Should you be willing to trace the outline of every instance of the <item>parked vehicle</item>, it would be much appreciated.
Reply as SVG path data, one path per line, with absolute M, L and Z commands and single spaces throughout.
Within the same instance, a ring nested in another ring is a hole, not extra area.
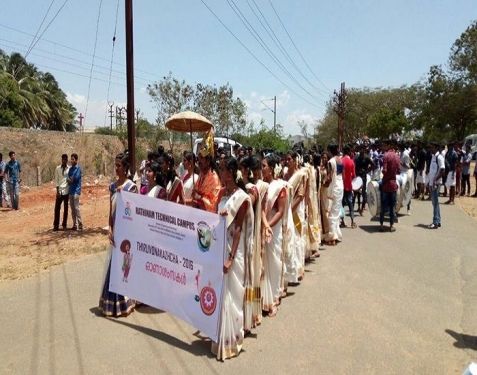
M 218 149 L 219 148 L 224 147 L 230 156 L 232 154 L 233 146 L 237 144 L 240 146 L 242 146 L 241 144 L 232 139 L 224 137 L 214 137 L 214 144 L 217 144 Z M 194 154 L 198 156 L 198 151 L 203 141 L 203 138 L 197 138 L 194 143 L 193 150 Z

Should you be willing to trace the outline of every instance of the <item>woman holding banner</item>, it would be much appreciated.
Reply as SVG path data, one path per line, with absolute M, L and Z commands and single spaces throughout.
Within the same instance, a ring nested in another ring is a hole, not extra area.
M 264 244 L 265 248 L 263 261 L 264 265 L 264 276 L 262 281 L 261 288 L 263 299 L 263 309 L 270 316 L 275 316 L 280 302 L 280 298 L 284 287 L 284 263 L 285 253 L 289 251 L 288 246 L 288 231 L 287 227 L 289 207 L 288 200 L 287 183 L 276 177 L 280 175 L 281 169 L 280 160 L 278 156 L 271 154 L 265 157 L 262 161 L 262 170 L 263 178 L 269 185 L 266 195 L 265 214 L 266 218 L 265 225 L 265 231 L 267 232 L 271 229 L 272 235 Z
M 223 301 L 218 343 L 212 343 L 212 352 L 216 355 L 218 360 L 224 360 L 238 355 L 242 347 L 244 336 L 244 317 L 243 312 L 245 291 L 244 284 L 251 282 L 246 280 L 246 271 L 250 257 L 253 242 L 248 240 L 253 233 L 254 220 L 251 199 L 245 191 L 245 186 L 242 179 L 237 176 L 238 166 L 236 159 L 230 157 L 224 164 L 220 171 L 221 180 L 225 187 L 221 192 L 222 196 L 219 203 L 219 214 L 226 218 L 226 249 L 225 262 L 223 267 L 224 271 Z
M 135 302 L 127 297 L 109 291 L 111 264 L 111 258 L 114 245 L 114 225 L 116 209 L 116 198 L 120 191 L 125 191 L 137 193 L 137 186 L 127 176 L 129 168 L 129 154 L 126 152 L 117 155 L 115 159 L 115 170 L 117 177 L 117 181 L 112 183 L 109 188 L 111 197 L 110 198 L 109 227 L 109 238 L 111 245 L 106 260 L 107 268 L 99 303 L 99 310 L 106 316 L 118 317 L 121 316 L 126 316 L 134 310 Z

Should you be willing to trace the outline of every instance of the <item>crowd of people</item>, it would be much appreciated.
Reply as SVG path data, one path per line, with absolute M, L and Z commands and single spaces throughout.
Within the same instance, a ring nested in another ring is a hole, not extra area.
M 250 148 L 236 147 L 230 152 L 223 148 L 204 146 L 196 156 L 190 152 L 184 152 L 180 163 L 176 163 L 172 155 L 161 147 L 155 152 L 150 152 L 139 168 L 137 182 L 129 177 L 129 157 L 127 152 L 116 155 L 115 166 L 117 179 L 110 187 L 111 199 L 109 239 L 113 245 L 116 192 L 123 190 L 186 205 L 221 215 L 226 218 L 226 260 L 223 266 L 225 278 L 219 341 L 212 344 L 212 350 L 220 360 L 236 356 L 241 350 L 245 336 L 260 324 L 264 316 L 275 317 L 282 301 L 287 295 L 288 287 L 300 285 L 305 276 L 305 263 L 319 256 L 321 246 L 335 246 L 343 240 L 341 228 L 346 227 L 344 207 L 349 208 L 350 228 L 356 228 L 355 212 L 362 216 L 367 204 L 366 182 L 370 180 L 380 181 L 381 199 L 380 225 L 383 231 L 384 212 L 389 210 L 390 230 L 395 231 L 393 224 L 397 221 L 395 210 L 400 173 L 412 173 L 416 199 L 432 199 L 434 206 L 433 222 L 428 228 L 435 229 L 441 226 L 437 197 L 442 185 L 446 187 L 450 205 L 456 196 L 470 193 L 470 187 L 464 185 L 469 179 L 470 161 L 468 155 L 455 145 L 449 145 L 445 154 L 439 145 L 410 145 L 386 141 L 378 144 L 345 146 L 341 153 L 336 145 L 331 145 L 325 150 L 315 147 L 309 150 L 297 147 L 286 153 L 256 152 Z M 136 301 L 109 291 L 110 266 L 110 250 L 99 308 L 105 316 L 126 316 L 134 310 Z M 354 182 L 358 176 L 363 182 L 357 190 Z M 406 206 L 410 214 L 411 202 Z M 458 178 L 462 180 L 462 185 L 457 185 Z M 474 175 L 477 181 L 477 166 Z

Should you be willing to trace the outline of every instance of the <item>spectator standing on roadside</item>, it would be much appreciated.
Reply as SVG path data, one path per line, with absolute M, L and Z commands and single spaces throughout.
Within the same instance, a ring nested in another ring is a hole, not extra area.
M 56 196 L 54 215 L 53 231 L 59 231 L 59 223 L 61 206 L 63 203 L 63 214 L 62 227 L 65 231 L 67 227 L 68 205 L 69 193 L 69 188 L 67 180 L 69 168 L 67 164 L 68 160 L 67 154 L 63 154 L 61 157 L 61 164 L 56 167 L 55 172 Z
M 68 172 L 68 176 L 67 180 L 69 185 L 69 201 L 72 213 L 73 227 L 72 225 L 71 230 L 83 230 L 83 225 L 80 212 L 79 204 L 79 200 L 81 192 L 81 179 L 82 179 L 80 166 L 78 164 L 78 155 L 74 152 L 71 156 L 71 166 Z
M 467 188 L 467 195 L 471 196 L 469 195 L 471 194 L 470 179 L 470 164 L 472 159 L 472 155 L 471 152 L 463 152 L 461 160 L 462 167 L 461 186 L 461 196 L 465 196 L 466 192 L 466 186 Z
M 435 144 L 431 144 L 430 151 L 431 149 L 432 156 L 428 178 L 428 180 L 430 195 L 433 207 L 433 222 L 429 225 L 429 229 L 436 229 L 441 227 L 441 220 L 439 203 L 438 199 L 439 195 L 440 186 L 442 183 L 442 179 L 445 173 L 445 162 L 444 157 L 440 151 L 439 146 Z
M 454 201 L 456 189 L 456 165 L 458 160 L 458 156 L 454 144 L 448 144 L 448 150 L 445 156 L 445 167 L 447 174 L 445 185 L 449 192 L 449 199 L 444 204 L 454 204 Z
M 9 194 L 8 196 L 7 191 L 5 177 L 5 172 L 6 164 L 3 160 L 3 156 L 1 152 L 0 154 L 0 207 L 3 207 L 3 200 L 5 200 L 6 206 L 9 207 L 11 206 L 10 201 Z
M 7 186 L 7 191 L 9 195 L 13 209 L 18 210 L 19 208 L 19 194 L 21 178 L 20 177 L 21 170 L 21 166 L 18 160 L 16 160 L 16 155 L 14 151 L 9 152 L 10 161 L 6 164 L 5 171 L 5 175 Z

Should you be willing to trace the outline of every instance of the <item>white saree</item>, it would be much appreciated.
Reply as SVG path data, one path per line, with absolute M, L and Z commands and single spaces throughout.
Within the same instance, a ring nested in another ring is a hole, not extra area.
M 340 211 L 342 207 L 342 202 L 344 190 L 343 184 L 342 175 L 337 173 L 337 165 L 336 158 L 331 158 L 329 162 L 331 167 L 331 182 L 328 188 L 329 208 L 328 219 L 329 217 L 329 232 L 327 238 L 328 241 L 334 241 L 332 240 L 342 241 L 342 233 L 340 227 Z
M 228 272 L 224 276 L 223 297 L 220 327 L 218 343 L 212 343 L 212 352 L 216 355 L 218 360 L 222 360 L 233 357 L 238 355 L 242 348 L 244 336 L 244 302 L 246 278 L 246 270 L 249 260 L 253 241 L 248 240 L 253 233 L 254 217 L 250 199 L 247 193 L 239 188 L 231 197 L 223 197 L 219 204 L 219 212 L 224 208 L 228 213 L 226 220 L 227 232 L 226 259 L 230 253 L 233 239 L 234 225 L 235 218 L 240 208 L 246 200 L 249 204 L 243 224 L 238 247 L 231 267 Z
M 305 257 L 310 258 L 313 253 L 319 250 L 319 246 L 321 242 L 321 228 L 319 216 L 319 204 L 317 187 L 316 172 L 315 168 L 308 164 L 304 167 L 308 170 L 308 193 L 305 197 L 306 203 L 306 220 L 307 224 L 306 249 Z
M 261 291 L 262 269 L 262 256 L 264 248 L 264 243 L 262 233 L 262 202 L 268 190 L 269 184 L 259 179 L 255 185 L 250 183 L 246 185 L 247 190 L 257 188 L 258 196 L 254 206 L 254 222 L 253 247 L 251 259 L 250 263 L 251 285 L 246 287 L 245 296 L 246 294 L 244 310 L 245 318 L 244 324 L 245 330 L 249 330 L 261 324 L 262 318 L 262 295 Z
M 293 229 L 292 232 L 292 240 L 290 243 L 290 256 L 287 260 L 286 265 L 286 281 L 290 283 L 297 283 L 304 275 L 306 238 L 305 205 L 305 198 L 303 198 L 295 210 L 290 215 L 289 220 Z M 304 195 L 306 180 L 306 176 L 303 169 L 299 169 L 291 176 L 288 182 L 290 193 L 289 191 L 290 200 L 289 198 L 290 210 L 295 196 L 301 191 Z
M 264 243 L 265 249 L 263 258 L 264 272 L 263 278 L 261 284 L 261 289 L 263 300 L 263 311 L 273 311 L 278 306 L 284 283 L 284 262 L 285 254 L 288 249 L 288 230 L 287 226 L 288 216 L 288 204 L 287 206 L 284 215 L 272 228 L 272 239 L 270 243 Z M 282 180 L 273 180 L 269 185 L 267 195 L 266 206 L 265 210 L 267 219 L 270 220 L 277 212 L 275 205 L 280 194 L 283 190 L 287 195 L 287 183 Z

